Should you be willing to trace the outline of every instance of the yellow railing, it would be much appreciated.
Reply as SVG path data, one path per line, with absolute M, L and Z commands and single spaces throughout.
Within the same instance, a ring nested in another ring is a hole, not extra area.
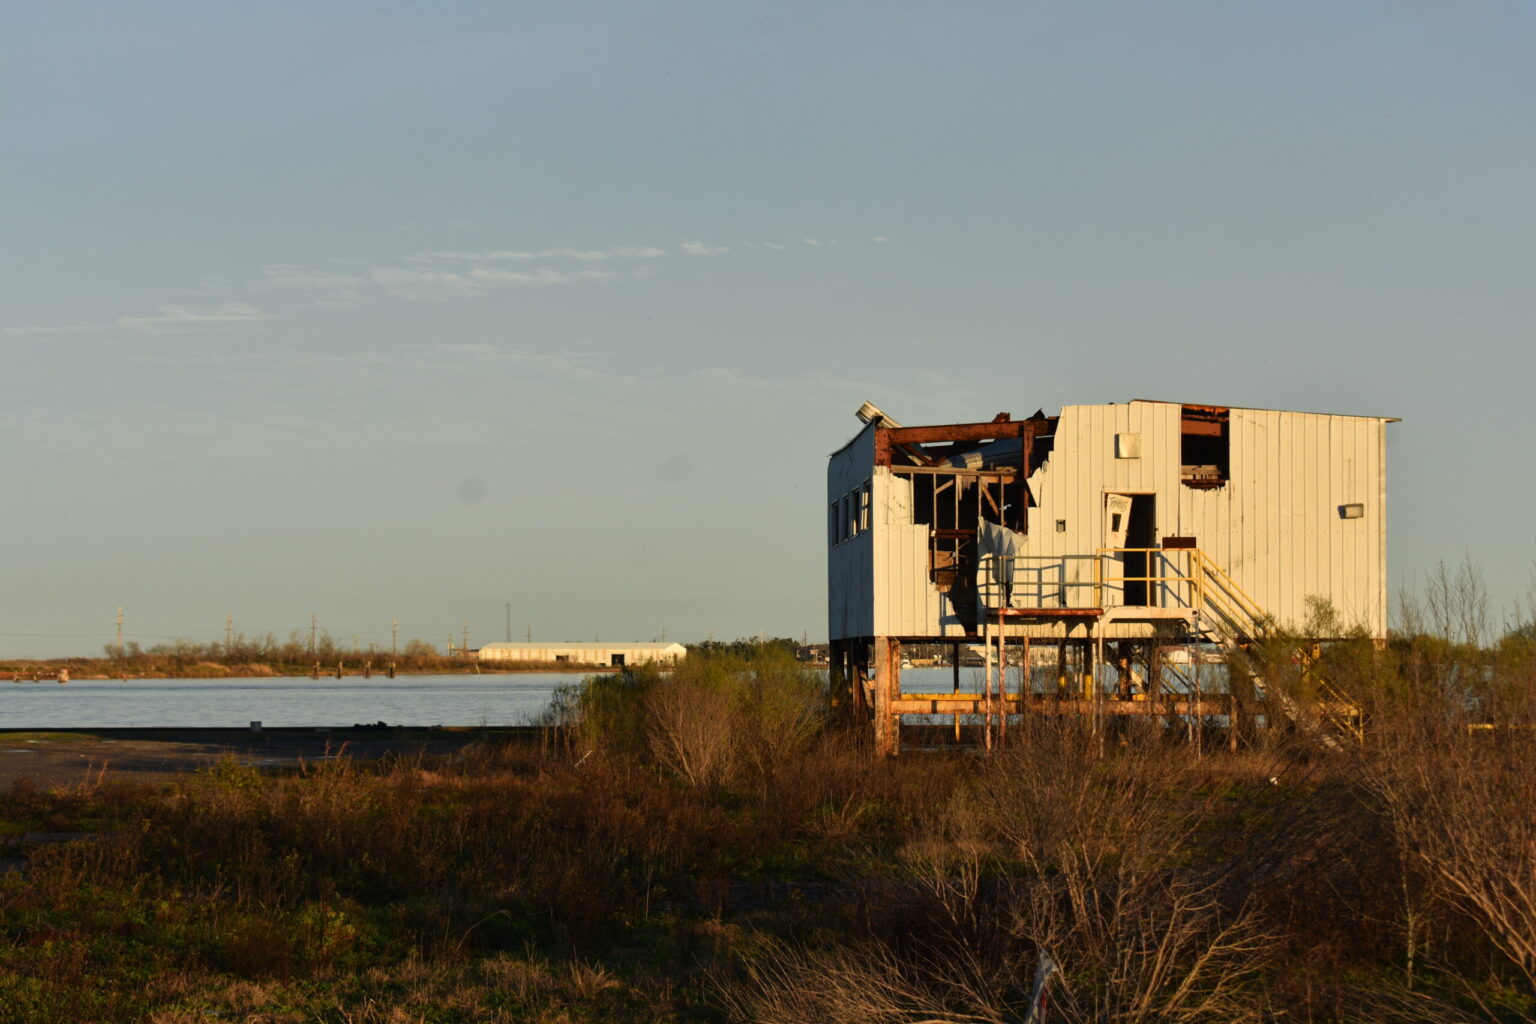
M 983 605 L 990 608 L 1020 606 L 1019 601 L 1037 607 L 1108 607 L 1123 604 L 1128 584 L 1145 586 L 1145 605 L 1190 609 L 1198 613 L 1209 613 L 1234 640 L 1258 638 L 1267 634 L 1270 620 L 1259 604 L 1201 549 L 1104 547 L 1085 555 L 1051 556 L 1020 555 L 983 557 L 977 579 Z M 1141 572 L 1122 571 L 1127 561 L 1139 557 L 1146 559 Z M 1113 574 L 1112 566 L 1122 566 L 1120 574 Z M 1091 560 L 1091 575 L 1082 563 Z
M 1095 607 L 1105 607 L 1104 597 L 1106 585 L 1115 590 L 1113 585 L 1118 584 L 1122 597 L 1128 583 L 1139 583 L 1147 585 L 1147 604 L 1161 604 L 1153 597 L 1171 597 L 1175 606 L 1185 606 L 1198 609 L 1197 597 L 1199 585 L 1198 575 L 1193 571 L 1195 549 L 1127 548 L 1100 548 L 1095 550 Z M 1147 571 L 1140 575 L 1105 576 L 1104 571 L 1106 559 L 1119 557 L 1121 565 L 1125 563 L 1125 556 L 1145 556 Z M 1151 567 L 1155 564 L 1176 570 L 1174 558 L 1179 555 L 1190 556 L 1190 567 L 1183 572 L 1152 572 Z
M 1266 635 L 1270 628 L 1270 618 L 1250 595 L 1245 591 L 1217 564 L 1200 549 L 1192 549 L 1194 563 L 1198 566 L 1199 591 L 1197 607 L 1201 609 L 1212 608 L 1228 620 L 1238 633 L 1257 638 Z

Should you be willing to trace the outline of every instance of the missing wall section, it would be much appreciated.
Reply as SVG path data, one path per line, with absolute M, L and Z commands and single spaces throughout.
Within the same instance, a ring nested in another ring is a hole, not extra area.
M 1211 489 L 1223 487 L 1230 477 L 1230 414 L 1228 408 L 1196 405 L 1182 405 L 1181 410 L 1181 482 L 1186 486 L 1198 489 Z

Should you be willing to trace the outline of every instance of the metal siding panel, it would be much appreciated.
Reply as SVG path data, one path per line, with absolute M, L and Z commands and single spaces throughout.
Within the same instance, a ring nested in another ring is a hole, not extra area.
M 1376 533 L 1374 517 L 1367 516 L 1371 526 L 1368 533 L 1356 539 L 1353 556 L 1353 570 L 1363 597 L 1364 625 L 1372 636 L 1383 635 L 1378 632 L 1378 589 L 1380 581 L 1375 570 L 1373 555 Z M 1367 496 L 1367 501 L 1375 498 L 1372 473 L 1374 432 L 1382 428 L 1376 421 L 1360 421 L 1355 437 L 1354 479 L 1351 484 L 1351 492 Z
M 1387 424 L 1378 420 L 1376 427 L 1375 463 L 1372 469 L 1375 475 L 1377 496 L 1377 512 L 1374 520 L 1377 532 L 1376 563 L 1379 610 L 1379 622 L 1377 636 L 1385 638 L 1387 631 L 1387 576 L 1388 556 L 1386 526 L 1386 436 Z
M 1316 503 L 1309 513 L 1311 519 L 1317 526 L 1326 569 L 1327 599 L 1340 614 L 1346 613 L 1343 605 L 1347 598 L 1341 579 L 1339 545 L 1342 539 L 1337 528 L 1338 516 L 1326 517 L 1322 512 L 1336 501 L 1341 489 L 1342 458 L 1338 443 L 1341 439 L 1336 431 L 1335 417 L 1329 416 L 1321 421 L 1322 441 L 1324 448 L 1320 465 L 1322 486 Z
M 1303 485 L 1296 513 L 1296 527 L 1302 538 L 1302 549 L 1304 553 L 1304 571 L 1298 581 L 1298 591 L 1293 596 L 1292 620 L 1298 623 L 1304 620 L 1307 596 L 1317 593 L 1323 569 L 1318 537 L 1312 510 L 1318 504 L 1320 443 L 1317 417 L 1300 417 L 1305 455 L 1299 466 Z

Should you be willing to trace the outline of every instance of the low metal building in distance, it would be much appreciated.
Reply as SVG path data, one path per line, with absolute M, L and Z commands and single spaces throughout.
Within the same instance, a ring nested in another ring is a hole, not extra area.
M 686 656 L 686 647 L 676 642 L 599 643 L 573 642 L 497 642 L 483 645 L 476 653 L 481 662 L 516 662 L 584 665 L 629 666 L 652 663 L 672 663 Z

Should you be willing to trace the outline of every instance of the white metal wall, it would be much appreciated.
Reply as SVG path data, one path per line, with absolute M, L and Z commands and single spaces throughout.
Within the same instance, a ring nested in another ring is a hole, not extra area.
M 568 644 L 540 645 L 498 643 L 484 645 L 476 652 L 480 661 L 505 661 L 554 662 L 563 658 L 573 663 L 610 665 L 615 654 L 623 655 L 626 664 L 633 665 L 657 661 L 673 661 L 686 656 L 686 648 L 679 644 L 629 646 L 625 645 L 600 645 Z
M 875 606 L 873 540 L 882 533 L 880 489 L 876 485 L 871 513 L 872 530 L 835 544 L 828 535 L 828 594 L 829 638 L 833 640 L 875 636 Z M 824 532 L 830 534 L 828 516 L 829 506 L 871 479 L 874 463 L 874 428 L 872 424 L 829 459 L 827 497 L 823 510 Z
M 1242 409 L 1229 411 L 1229 481 L 1217 489 L 1193 489 L 1181 483 L 1181 407 L 1176 403 L 1134 402 L 1120 405 L 1063 407 L 1051 456 L 1029 479 L 1039 506 L 1030 510 L 1030 529 L 1023 553 L 1040 556 L 1084 555 L 1104 545 L 1104 496 L 1109 493 L 1153 494 L 1156 498 L 1154 544 L 1170 536 L 1190 537 L 1263 608 L 1282 623 L 1300 625 L 1306 618 L 1309 595 L 1328 600 L 1347 625 L 1362 625 L 1372 636 L 1385 636 L 1387 612 L 1385 522 L 1385 418 Z M 961 628 L 927 577 L 927 528 L 911 523 L 911 484 L 906 478 L 873 466 L 873 428 L 867 429 L 831 460 L 828 501 L 873 477 L 872 530 L 833 549 L 829 556 L 830 637 L 956 635 Z M 1139 458 L 1116 458 L 1115 434 L 1139 434 Z M 1065 560 L 1069 578 L 1092 579 L 1091 560 Z M 1341 519 L 1338 506 L 1357 503 L 1366 506 L 1362 519 Z M 1089 605 L 1086 588 L 1072 591 L 1068 605 Z

